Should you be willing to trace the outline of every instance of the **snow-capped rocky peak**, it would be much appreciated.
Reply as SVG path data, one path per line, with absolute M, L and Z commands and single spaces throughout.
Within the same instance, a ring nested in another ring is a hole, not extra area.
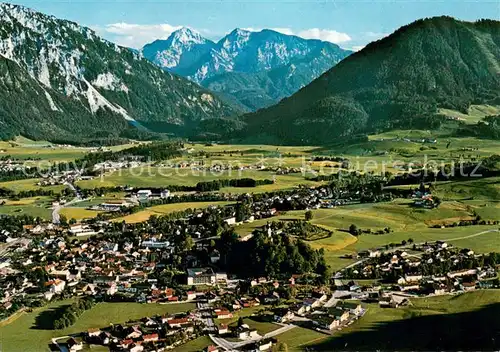
M 188 45 L 199 44 L 203 44 L 208 41 L 198 32 L 194 30 L 187 27 L 182 27 L 182 28 L 172 33 L 170 36 L 172 43 L 179 44 Z
M 211 41 L 201 36 L 201 34 L 194 30 L 186 27 L 184 27 L 172 33 L 166 40 L 157 40 L 143 47 L 142 54 L 148 59 L 152 61 L 162 68 L 166 68 L 175 72 L 194 63 L 202 55 L 208 52 L 215 44 Z
M 222 46 L 227 50 L 231 51 L 235 51 L 241 49 L 250 39 L 252 32 L 238 28 L 237 28 L 230 33 L 230 34 L 225 37 Z

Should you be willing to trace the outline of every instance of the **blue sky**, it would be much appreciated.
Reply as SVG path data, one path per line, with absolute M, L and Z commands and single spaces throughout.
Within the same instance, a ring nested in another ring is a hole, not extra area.
M 316 38 L 336 42 L 342 47 L 358 49 L 369 42 L 392 32 L 399 27 L 420 18 L 442 15 L 448 15 L 464 20 L 475 20 L 481 18 L 500 19 L 500 0 L 478 0 L 474 1 L 458 0 L 411 0 L 374 1 L 360 0 L 255 0 L 251 1 L 227 0 L 106 0 L 102 1 L 96 0 L 14 0 L 10 2 L 28 6 L 45 13 L 72 20 L 95 29 L 104 37 L 119 44 L 137 48 L 157 38 L 166 38 L 174 30 L 182 26 L 187 26 L 197 30 L 210 39 L 217 40 L 236 27 L 255 29 L 270 28 L 308 38 Z

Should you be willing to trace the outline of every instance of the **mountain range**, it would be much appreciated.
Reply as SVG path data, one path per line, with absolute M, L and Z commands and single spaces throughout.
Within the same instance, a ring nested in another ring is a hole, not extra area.
M 351 55 L 294 95 L 267 109 L 245 115 L 235 128 L 240 130 L 240 139 L 254 142 L 310 145 L 331 143 L 340 138 L 349 138 L 355 135 L 399 128 L 437 128 L 445 119 L 437 113 L 439 108 L 448 108 L 466 113 L 470 104 L 481 104 L 500 105 L 500 22 L 493 20 L 480 20 L 476 22 L 464 22 L 448 17 L 436 17 L 417 21 L 401 28 L 387 37 L 371 43 L 362 50 Z M 217 130 L 224 135 L 228 135 L 234 123 L 226 122 L 227 132 Z
M 268 29 L 257 32 L 240 29 L 236 29 L 216 42 L 204 38 L 200 33 L 188 28 L 182 28 L 172 33 L 167 40 L 158 40 L 144 46 L 141 51 L 144 56 L 167 71 L 179 74 L 219 94 L 227 100 L 245 110 L 252 111 L 272 105 L 289 96 L 308 84 L 327 70 L 352 53 L 351 51 L 342 49 L 336 44 L 318 40 L 310 40 L 291 35 L 287 35 Z
M 122 47 L 100 38 L 95 32 L 78 24 L 42 14 L 21 6 L 0 3 L 0 138 L 7 139 L 20 135 L 35 139 L 69 143 L 118 140 L 125 138 L 142 139 L 163 138 L 163 133 L 175 136 L 223 141 L 307 145 L 319 145 L 380 131 L 398 128 L 437 128 L 445 121 L 438 108 L 446 108 L 465 113 L 471 104 L 500 105 L 500 22 L 493 20 L 466 22 L 447 17 L 423 19 L 402 27 L 390 35 L 352 54 L 328 43 L 307 40 L 270 31 L 252 32 L 236 29 L 216 44 L 188 29 L 178 30 L 166 41 L 157 41 L 138 51 Z M 480 130 L 491 129 L 493 125 L 486 120 Z M 333 67 L 320 75 L 326 61 Z M 277 104 L 255 111 L 278 100 Z M 213 93 L 198 82 L 218 92 Z M 304 83 L 319 74 L 310 84 Z M 347 56 L 335 65 L 342 55 Z
M 0 3 L 0 101 L 0 137 L 6 139 L 20 134 L 36 139 L 77 141 L 81 140 L 125 137 L 138 138 L 150 129 L 181 134 L 203 119 L 236 115 L 239 110 L 223 102 L 209 91 L 186 79 L 161 69 L 144 58 L 138 53 L 102 39 L 91 30 L 71 22 L 42 14 L 21 6 Z

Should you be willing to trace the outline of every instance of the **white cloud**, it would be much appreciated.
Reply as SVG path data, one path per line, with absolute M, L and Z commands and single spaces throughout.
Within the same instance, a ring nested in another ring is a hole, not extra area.
M 330 42 L 337 44 L 346 42 L 351 41 L 351 37 L 348 34 L 335 31 L 335 30 L 313 28 L 298 32 L 298 36 L 308 39 L 317 39 Z
M 175 26 L 168 24 L 155 24 L 149 25 L 133 24 L 123 23 L 117 23 L 109 24 L 103 27 L 98 27 L 94 28 L 98 33 L 107 38 L 120 45 L 133 48 L 140 48 L 146 44 L 158 39 L 165 39 L 169 37 L 171 33 L 183 27 L 181 26 Z
M 314 28 L 303 30 L 296 32 L 293 29 L 284 27 L 279 27 L 275 28 L 269 28 L 269 29 L 288 35 L 295 35 L 307 39 L 319 39 L 319 40 L 331 42 L 336 44 L 351 41 L 351 37 L 345 33 L 338 32 L 334 30 Z M 243 29 L 250 31 L 257 32 L 262 31 L 262 28 L 256 28 L 251 27 Z
M 272 30 L 283 34 L 290 35 L 294 35 L 294 34 L 293 30 L 289 28 L 279 27 L 277 28 L 269 28 Z

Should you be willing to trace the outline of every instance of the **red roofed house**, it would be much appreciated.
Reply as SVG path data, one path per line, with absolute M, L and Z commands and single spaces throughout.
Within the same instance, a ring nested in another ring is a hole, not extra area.
M 233 317 L 233 315 L 229 310 L 225 309 L 215 309 L 214 311 L 218 319 L 229 319 Z
M 144 335 L 143 338 L 144 342 L 149 342 L 158 341 L 159 337 L 159 335 L 155 333 L 154 334 Z
M 170 328 L 181 328 L 183 324 L 184 325 L 189 323 L 189 322 L 188 318 L 175 318 L 167 320 L 167 322 Z

